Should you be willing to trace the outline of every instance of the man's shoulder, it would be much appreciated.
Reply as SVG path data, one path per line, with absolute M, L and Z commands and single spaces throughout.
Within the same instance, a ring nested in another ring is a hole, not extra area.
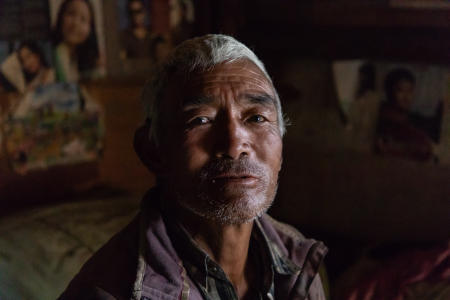
M 260 219 L 260 221 L 266 234 L 271 241 L 280 249 L 283 254 L 299 266 L 301 267 L 304 263 L 308 256 L 314 255 L 318 255 L 323 259 L 327 252 L 327 247 L 320 241 L 311 238 L 307 238 L 298 230 L 294 226 L 281 222 L 266 214 Z
M 307 238 L 294 227 L 288 224 L 276 220 L 269 215 L 265 214 L 260 220 L 266 234 L 271 241 L 277 248 L 281 250 L 282 254 L 300 268 L 294 289 L 300 294 L 304 294 L 303 291 L 309 295 L 309 299 L 325 299 L 324 289 L 322 284 L 324 278 L 317 276 L 319 269 L 328 249 L 322 242 L 311 238 Z M 304 284 L 299 284 L 301 282 Z
M 275 229 L 276 231 L 284 237 L 292 240 L 293 242 L 300 243 L 306 240 L 306 237 L 298 230 L 293 226 L 283 222 L 277 220 L 265 213 L 264 217 Z
M 305 248 L 310 244 L 315 242 L 315 240 L 306 238 L 302 233 L 293 226 L 275 219 L 269 215 L 265 214 L 260 218 L 260 222 L 267 236 L 271 240 L 276 244 L 281 244 L 285 247 L 285 251 L 291 251 L 299 247 Z
M 139 217 L 135 217 L 126 227 L 116 234 L 89 259 L 83 266 L 77 275 L 74 277 L 65 291 L 60 297 L 61 300 L 80 299 L 101 299 L 130 298 L 132 292 L 131 288 L 135 280 L 138 257 L 139 223 Z

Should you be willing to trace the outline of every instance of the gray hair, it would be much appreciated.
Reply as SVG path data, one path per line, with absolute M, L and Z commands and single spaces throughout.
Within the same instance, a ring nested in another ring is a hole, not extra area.
M 228 63 L 244 59 L 251 61 L 261 70 L 273 87 L 272 81 L 265 68 L 264 65 L 252 51 L 242 43 L 230 36 L 215 34 L 209 34 L 204 36 L 194 38 L 185 41 L 176 47 L 165 61 L 154 74 L 153 78 L 145 85 L 142 95 L 146 118 L 151 121 L 150 136 L 157 144 L 160 140 L 161 126 L 159 115 L 161 112 L 162 100 L 171 78 L 174 74 L 182 74 L 188 76 L 195 71 L 206 71 L 221 63 Z M 274 87 L 275 97 L 275 103 L 278 115 L 279 133 L 283 136 L 285 132 L 285 122 L 282 111 L 280 99 Z

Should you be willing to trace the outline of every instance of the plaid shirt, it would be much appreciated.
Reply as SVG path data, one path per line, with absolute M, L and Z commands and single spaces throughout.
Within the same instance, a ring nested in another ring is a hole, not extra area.
M 238 297 L 233 286 L 220 266 L 215 262 L 203 251 L 197 246 L 195 241 L 190 236 L 182 226 L 173 222 L 167 222 L 172 240 L 177 251 L 181 256 L 184 266 L 193 282 L 196 284 L 205 300 L 219 300 L 223 299 L 232 300 L 238 300 Z M 255 260 L 255 265 L 260 267 L 257 273 L 261 275 L 257 286 L 250 287 L 252 294 L 256 295 L 254 300 L 273 300 L 275 295 L 274 278 L 275 272 L 284 275 L 290 275 L 299 272 L 301 269 L 287 258 L 283 256 L 277 246 L 269 240 L 258 220 L 256 220 L 253 229 L 251 237 L 248 257 Z

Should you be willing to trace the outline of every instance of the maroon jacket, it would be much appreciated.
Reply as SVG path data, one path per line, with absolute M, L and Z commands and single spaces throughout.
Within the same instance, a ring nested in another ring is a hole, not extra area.
M 89 259 L 72 281 L 59 299 L 63 300 L 88 299 L 125 299 L 142 300 L 146 299 L 159 300 L 204 300 L 196 286 L 187 275 L 181 260 L 175 250 L 169 237 L 165 223 L 155 201 L 148 199 L 158 197 L 156 190 L 152 190 L 144 200 L 141 212 L 127 227 L 117 234 Z M 296 230 L 290 226 L 276 221 L 267 215 L 263 215 L 259 220 L 268 238 L 293 262 L 301 268 L 300 273 L 293 275 L 284 275 L 276 274 L 274 279 L 275 287 L 275 299 L 302 299 L 321 300 L 325 298 L 320 278 L 317 274 L 319 266 L 328 249 L 322 243 L 311 239 L 306 239 Z

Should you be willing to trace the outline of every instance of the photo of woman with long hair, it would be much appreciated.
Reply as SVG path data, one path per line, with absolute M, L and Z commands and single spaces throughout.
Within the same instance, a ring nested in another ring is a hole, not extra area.
M 58 10 L 53 34 L 54 54 L 54 64 L 57 81 L 77 81 L 81 78 L 91 77 L 95 77 L 99 75 L 99 68 L 101 65 L 101 58 L 96 30 L 94 8 L 89 0 L 64 0 Z
M 9 55 L 5 60 L 1 62 L 0 69 L 0 85 L 3 86 L 3 90 L 8 91 L 18 92 L 23 94 L 34 89 L 39 86 L 54 82 L 55 77 L 53 69 L 49 65 L 47 58 L 41 46 L 38 42 L 31 40 L 26 40 L 21 42 L 14 52 Z
M 17 51 L 19 60 L 21 64 L 26 84 L 26 89 L 31 90 L 40 85 L 48 84 L 54 82 L 54 71 L 51 69 L 42 49 L 36 42 L 32 41 L 23 41 L 20 45 Z

